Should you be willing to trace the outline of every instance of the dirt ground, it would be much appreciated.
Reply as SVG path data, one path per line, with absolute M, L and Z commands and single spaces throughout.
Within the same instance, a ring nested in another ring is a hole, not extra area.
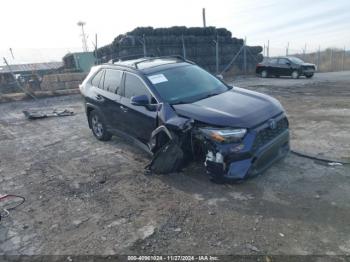
M 193 164 L 178 174 L 145 176 L 142 171 L 150 158 L 141 150 L 117 137 L 106 143 L 97 141 L 88 128 L 81 97 L 77 95 L 40 99 L 38 103 L 31 101 L 0 104 L 0 194 L 11 193 L 25 196 L 27 201 L 0 222 L 0 254 L 58 254 L 62 255 L 81 254 L 235 254 L 350 255 L 350 166 L 328 166 L 319 162 L 292 155 L 274 165 L 262 175 L 238 185 L 218 185 L 209 181 L 201 164 Z M 313 79 L 263 79 L 252 77 L 235 79 L 235 85 L 266 93 L 278 98 L 286 109 L 290 120 L 292 148 L 317 156 L 350 162 L 350 72 L 317 74 Z M 75 116 L 27 121 L 21 111 L 28 108 L 46 108 L 70 109 L 76 112 Z

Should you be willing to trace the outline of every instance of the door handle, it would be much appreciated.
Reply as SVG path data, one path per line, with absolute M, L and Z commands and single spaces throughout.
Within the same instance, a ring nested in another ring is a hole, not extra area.
M 129 109 L 121 105 L 120 108 L 123 112 L 127 112 L 128 110 Z

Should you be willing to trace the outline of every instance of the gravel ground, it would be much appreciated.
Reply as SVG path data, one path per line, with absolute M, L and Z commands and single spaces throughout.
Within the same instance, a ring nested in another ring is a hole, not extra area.
M 200 163 L 193 164 L 180 173 L 165 175 L 143 176 L 143 169 L 149 160 L 148 156 L 137 148 L 116 137 L 108 142 L 100 142 L 95 139 L 88 128 L 80 95 L 40 99 L 38 103 L 27 101 L 0 104 L 0 194 L 11 193 L 25 196 L 27 201 L 0 222 L 0 254 L 54 254 L 58 255 L 91 254 L 109 255 L 115 254 L 252 254 L 331 255 L 350 254 L 350 166 L 329 167 L 319 162 L 292 155 L 274 165 L 262 175 L 238 185 L 216 185 L 208 180 Z M 269 94 L 279 99 L 287 111 L 291 123 L 292 147 L 300 151 L 319 156 L 346 161 L 350 161 L 350 72 L 316 74 L 313 79 L 261 79 L 256 77 L 235 79 L 236 85 Z M 31 121 L 24 119 L 21 111 L 28 108 L 66 108 L 76 112 L 75 116 Z

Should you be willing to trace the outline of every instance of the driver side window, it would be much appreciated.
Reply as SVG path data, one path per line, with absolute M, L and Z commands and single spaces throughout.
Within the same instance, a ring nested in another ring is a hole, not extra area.
M 125 88 L 124 95 L 125 97 L 130 99 L 133 96 L 147 95 L 150 99 L 151 97 L 151 95 L 149 91 L 143 82 L 136 76 L 132 74 L 126 73 L 125 78 Z

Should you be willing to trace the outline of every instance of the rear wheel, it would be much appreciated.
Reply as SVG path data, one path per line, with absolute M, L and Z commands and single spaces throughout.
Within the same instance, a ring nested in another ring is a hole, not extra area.
M 308 78 L 312 78 L 314 74 L 313 73 L 311 74 L 304 75 Z
M 261 73 L 261 77 L 263 78 L 267 78 L 268 77 L 268 73 L 267 70 L 263 70 Z
M 107 130 L 106 125 L 103 120 L 103 119 L 100 114 L 96 111 L 95 110 L 89 113 L 89 120 L 91 124 L 91 128 L 94 135 L 97 139 L 103 141 L 107 141 L 111 139 L 112 135 Z
M 296 70 L 294 70 L 291 75 L 292 78 L 294 79 L 298 79 L 299 77 L 299 72 Z

